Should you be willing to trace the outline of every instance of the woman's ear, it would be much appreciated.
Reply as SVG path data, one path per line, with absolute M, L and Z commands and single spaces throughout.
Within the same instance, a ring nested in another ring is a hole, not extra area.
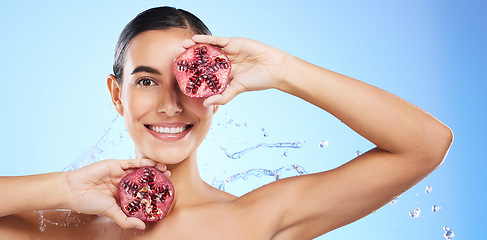
M 121 88 L 118 83 L 116 78 L 114 75 L 110 74 L 107 79 L 107 85 L 110 92 L 112 101 L 118 113 L 122 116 L 123 116 L 123 107 L 121 99 Z

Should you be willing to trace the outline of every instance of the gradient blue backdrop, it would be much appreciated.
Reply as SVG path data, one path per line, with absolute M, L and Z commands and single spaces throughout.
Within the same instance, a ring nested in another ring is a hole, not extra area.
M 113 138 L 103 145 L 130 146 L 130 140 L 125 136 L 111 104 L 106 86 L 106 77 L 111 71 L 115 43 L 123 26 L 138 13 L 152 6 L 169 5 L 189 10 L 201 18 L 210 28 L 214 35 L 248 37 L 267 43 L 315 64 L 361 80 L 391 92 L 423 108 L 451 127 L 455 134 L 455 141 L 445 162 L 439 169 L 401 197 L 395 205 L 388 204 L 373 214 L 355 223 L 332 232 L 318 239 L 443 239 L 443 226 L 452 227 L 457 239 L 480 239 L 485 235 L 483 227 L 486 221 L 486 156 L 485 152 L 487 88 L 485 71 L 487 64 L 486 3 L 482 1 L 320 1 L 200 1 L 85 1 L 78 3 L 67 1 L 1 1 L 0 6 L 0 110 L 0 151 L 2 155 L 0 175 L 20 175 L 60 171 L 97 143 L 108 128 Z M 244 93 L 218 111 L 210 134 L 199 152 L 202 175 L 209 182 L 215 177 L 222 179 L 236 173 L 257 167 L 273 169 L 292 164 L 302 165 L 308 172 L 323 171 L 342 164 L 355 156 L 355 151 L 365 151 L 373 146 L 330 115 L 298 99 L 276 91 Z M 226 158 L 220 146 L 234 152 L 262 142 L 291 142 L 304 141 L 302 149 L 257 149 L 237 160 Z M 233 182 L 227 186 L 229 191 L 240 194 L 271 180 L 264 178 Z M 422 208 L 422 215 L 414 220 L 407 213 L 416 207 Z M 102 156 L 113 158 L 129 157 L 116 151 Z M 434 203 L 444 208 L 434 214 L 430 210 Z M 329 147 L 321 148 L 317 145 L 324 140 L 330 141 Z M 427 185 L 434 187 L 430 194 L 424 194 Z M 263 137 L 263 127 L 269 136 Z

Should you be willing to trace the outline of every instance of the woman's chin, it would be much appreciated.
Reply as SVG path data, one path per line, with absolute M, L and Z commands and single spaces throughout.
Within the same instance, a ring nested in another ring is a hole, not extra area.
M 173 157 L 165 156 L 163 157 L 155 157 L 155 158 L 151 160 L 153 160 L 159 163 L 162 163 L 166 165 L 173 165 L 178 164 L 184 161 L 187 158 L 181 157 Z
M 183 153 L 184 151 L 180 149 L 178 150 L 165 150 L 159 149 L 156 151 L 137 151 L 137 158 L 147 158 L 163 164 L 170 165 L 177 164 L 182 162 L 189 157 L 190 154 L 185 154 Z

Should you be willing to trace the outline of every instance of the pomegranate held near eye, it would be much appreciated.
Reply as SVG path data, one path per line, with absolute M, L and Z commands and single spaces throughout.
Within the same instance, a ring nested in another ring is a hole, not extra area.
M 207 44 L 196 44 L 189 48 L 176 59 L 173 65 L 173 70 L 179 85 L 183 93 L 188 96 L 194 98 L 202 98 L 211 96 L 217 94 L 221 94 L 226 88 L 229 82 L 229 78 L 231 70 L 231 64 L 229 59 L 221 50 L 214 46 Z

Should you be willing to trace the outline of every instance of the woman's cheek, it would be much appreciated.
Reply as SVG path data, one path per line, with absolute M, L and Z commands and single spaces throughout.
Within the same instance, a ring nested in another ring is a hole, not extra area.
M 191 109 L 191 111 L 197 113 L 198 116 L 205 116 L 212 115 L 212 113 L 210 110 L 214 108 L 210 107 L 205 107 L 203 106 L 204 98 L 200 98 L 196 99 L 187 97 L 185 95 L 185 98 L 190 98 L 185 100 L 188 100 L 184 102 L 184 105 L 188 110 Z
M 149 92 L 137 91 L 133 91 L 133 92 L 130 96 L 129 94 L 128 103 L 128 108 L 127 110 L 131 112 L 132 118 L 137 118 L 133 120 L 137 120 L 144 115 L 153 108 L 154 105 L 157 98 L 150 95 L 154 95 Z

